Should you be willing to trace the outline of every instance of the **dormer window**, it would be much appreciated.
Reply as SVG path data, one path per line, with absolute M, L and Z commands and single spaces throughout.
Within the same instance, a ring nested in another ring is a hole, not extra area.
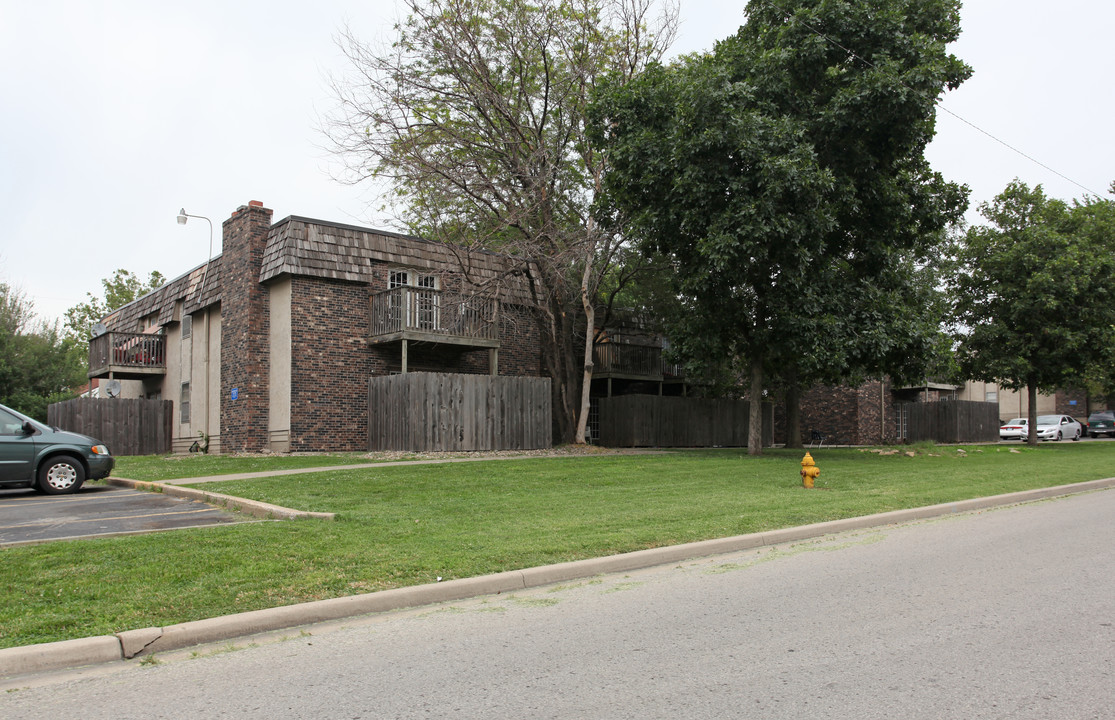
M 433 274 L 421 274 L 415 271 L 409 270 L 396 269 L 389 271 L 388 282 L 388 289 L 406 286 L 437 290 L 439 285 L 438 280 L 438 276 Z

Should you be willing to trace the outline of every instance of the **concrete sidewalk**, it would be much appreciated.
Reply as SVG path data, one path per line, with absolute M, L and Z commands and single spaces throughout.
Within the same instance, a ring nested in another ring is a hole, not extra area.
M 353 470 L 386 467 L 497 461 L 528 460 L 540 458 L 594 458 L 614 456 L 668 454 L 667 450 L 631 449 L 627 450 L 611 450 L 607 452 L 578 454 L 556 453 L 529 455 L 507 455 L 405 460 L 373 461 L 365 463 L 322 466 L 272 471 L 263 471 L 165 480 L 159 482 L 170 485 L 193 484 L 252 479 L 313 473 L 328 472 L 336 470 Z
M 577 458 L 610 455 L 660 454 L 666 451 L 636 449 L 589 454 L 558 454 L 486 456 L 388 461 L 375 461 L 366 463 L 320 466 L 282 470 L 262 471 L 164 480 L 157 482 L 141 481 L 118 477 L 108 477 L 107 483 L 129 488 L 154 491 L 177 497 L 196 500 L 264 519 L 287 519 L 310 518 L 331 520 L 335 517 L 334 513 L 300 511 L 266 503 L 203 490 L 178 486 L 220 482 L 257 479 L 343 470 L 356 470 L 386 467 L 476 462 L 489 462 L 495 460 L 520 460 L 541 457 L 551 458 L 562 457 Z
M 255 611 L 161 627 L 130 630 L 114 634 L 38 645 L 0 649 L 0 678 L 122 660 L 265 632 L 373 613 L 432 604 L 571 581 L 609 573 L 624 572 L 759 547 L 802 540 L 845 531 L 882 526 L 1110 488 L 1115 486 L 1115 478 L 1105 479 L 942 504 L 693 543 L 431 584 Z

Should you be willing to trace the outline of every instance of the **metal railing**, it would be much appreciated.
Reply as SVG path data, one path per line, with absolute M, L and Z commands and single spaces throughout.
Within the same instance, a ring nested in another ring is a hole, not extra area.
M 378 293 L 371 297 L 371 337 L 410 333 L 418 333 L 484 340 L 499 340 L 499 332 L 496 314 L 496 302 L 494 298 L 464 295 L 418 287 L 402 286 Z
M 89 367 L 91 371 L 113 368 L 140 369 L 146 370 L 155 369 L 166 369 L 166 339 L 163 335 L 136 333 L 109 332 L 89 340 Z

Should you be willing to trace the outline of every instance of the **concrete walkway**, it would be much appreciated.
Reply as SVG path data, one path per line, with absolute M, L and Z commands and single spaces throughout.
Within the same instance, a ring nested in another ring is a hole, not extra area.
M 1093 481 L 993 496 L 763 532 L 512 571 L 489 575 L 254 611 L 167 626 L 136 629 L 108 635 L 29 646 L 0 649 L 0 678 L 128 659 L 261 633 L 326 621 L 561 583 L 611 573 L 618 573 L 765 546 L 793 542 L 851 530 L 901 523 L 1115 487 L 1115 477 Z M 275 475 L 280 473 L 251 473 L 235 477 Z M 321 468 L 285 472 L 321 472 Z M 376 462 L 361 467 L 385 465 Z
M 366 463 L 323 466 L 273 471 L 264 471 L 166 480 L 161 483 L 174 485 L 229 481 L 324 472 L 338 470 L 351 470 L 384 467 L 442 464 L 451 463 L 484 462 L 503 460 L 526 460 L 542 458 L 550 459 L 559 458 L 595 458 L 612 456 L 666 454 L 670 451 L 662 450 L 632 449 L 587 454 L 565 454 L 553 453 L 530 455 L 503 455 L 390 461 L 375 461 Z
M 282 470 L 250 472 L 198 477 L 172 479 L 156 482 L 139 481 L 120 477 L 109 477 L 106 482 L 123 487 L 160 492 L 171 496 L 199 501 L 264 519 L 290 519 L 309 518 L 333 520 L 334 513 L 300 511 L 266 503 L 198 489 L 178 486 L 230 481 L 234 481 L 344 470 L 354 470 L 386 467 L 476 462 L 489 462 L 495 460 L 520 460 L 538 458 L 572 458 L 599 457 L 613 455 L 634 455 L 661 454 L 668 451 L 633 449 L 587 454 L 571 454 L 545 453 L 533 455 L 506 455 L 368 462 L 364 463 L 323 466 Z

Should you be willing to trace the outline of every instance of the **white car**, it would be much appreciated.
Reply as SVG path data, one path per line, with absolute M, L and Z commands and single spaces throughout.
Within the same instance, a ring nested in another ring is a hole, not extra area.
M 1082 428 L 1079 422 L 1069 416 L 1061 415 L 1043 415 L 1037 417 L 1037 435 L 1040 440 L 1060 440 L 1067 438 L 1076 441 L 1080 439 L 1082 434 Z
M 1015 418 L 1000 427 L 999 434 L 1001 440 L 1026 440 L 1028 435 L 1027 426 L 1029 421 L 1025 418 Z

